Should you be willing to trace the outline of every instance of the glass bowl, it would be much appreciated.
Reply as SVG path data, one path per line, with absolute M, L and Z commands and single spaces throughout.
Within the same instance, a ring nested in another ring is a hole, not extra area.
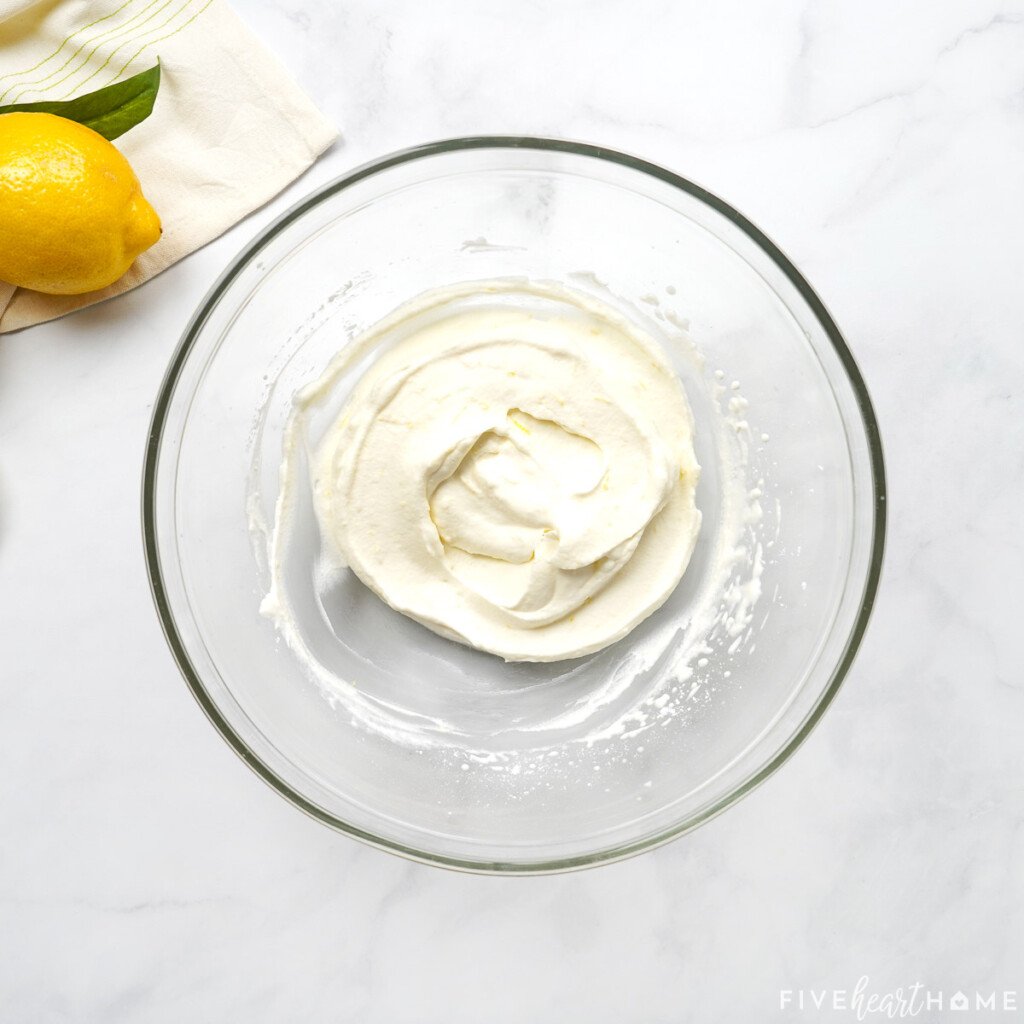
M 303 200 L 264 231 L 214 285 L 184 334 L 156 401 L 144 472 L 144 534 L 150 580 L 163 629 L 186 681 L 209 718 L 248 765 L 298 808 L 348 835 L 418 860 L 467 870 L 522 873 L 562 870 L 610 861 L 653 847 L 698 826 L 751 790 L 791 755 L 828 706 L 849 668 L 866 626 L 880 572 L 884 533 L 884 473 L 878 430 L 864 382 L 832 318 L 793 264 L 751 223 L 712 193 L 650 163 L 602 148 L 548 139 L 481 137 L 440 142 L 400 152 L 351 172 Z M 695 416 L 703 525 L 690 568 L 667 603 L 619 643 L 582 659 L 548 664 L 512 664 L 441 638 L 391 610 L 352 577 L 324 601 L 310 599 L 317 530 L 307 522 L 289 571 L 305 607 L 299 630 L 320 671 L 308 671 L 258 608 L 267 589 L 266 532 L 272 523 L 283 432 L 296 390 L 317 378 L 337 351 L 400 304 L 423 292 L 459 282 L 516 278 L 567 285 L 626 313 L 657 337 L 686 389 Z

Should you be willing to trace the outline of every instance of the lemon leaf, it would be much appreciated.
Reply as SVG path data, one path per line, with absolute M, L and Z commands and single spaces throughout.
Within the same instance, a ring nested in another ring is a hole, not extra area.
M 154 67 L 123 81 L 70 100 L 14 104 L 0 107 L 0 115 L 15 112 L 30 112 L 54 114 L 87 126 L 109 140 L 114 140 L 146 119 L 152 111 L 160 84 L 161 70 L 159 60 Z

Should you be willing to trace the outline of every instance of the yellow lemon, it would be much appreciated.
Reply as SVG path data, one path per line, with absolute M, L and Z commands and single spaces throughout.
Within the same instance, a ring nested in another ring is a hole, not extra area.
M 77 294 L 104 288 L 124 275 L 138 255 L 158 241 L 162 229 L 158 216 L 142 194 L 140 184 L 129 163 L 112 144 L 90 128 L 51 114 L 14 112 L 0 115 L 0 281 L 52 294 Z

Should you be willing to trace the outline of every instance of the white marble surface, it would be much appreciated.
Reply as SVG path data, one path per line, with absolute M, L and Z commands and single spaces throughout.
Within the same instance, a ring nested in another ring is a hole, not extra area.
M 413 0 L 239 0 L 239 10 L 346 132 L 345 140 L 272 207 L 130 296 L 62 322 L 0 339 L 0 1020 L 7 1022 L 87 1021 L 551 1022 L 855 1020 L 850 1012 L 780 1009 L 780 990 L 852 988 L 863 974 L 879 993 L 919 981 L 934 990 L 1024 990 L 1024 664 L 1020 511 L 1024 487 L 1024 6 L 981 0 L 747 3 Z M 890 545 L 879 604 L 861 656 L 837 701 L 800 753 L 758 792 L 697 833 L 640 859 L 575 875 L 522 880 L 467 877 L 406 863 L 332 833 L 291 808 L 245 768 L 204 719 L 179 677 L 152 612 L 139 541 L 139 479 L 146 428 L 160 377 L 190 312 L 229 257 L 282 206 L 351 166 L 408 143 L 474 132 L 555 133 L 631 150 L 709 185 L 763 226 L 802 267 L 843 326 L 872 390 L 885 436 L 891 491 Z M 954 1020 L 1024 1019 L 1021 1011 L 954 1015 Z

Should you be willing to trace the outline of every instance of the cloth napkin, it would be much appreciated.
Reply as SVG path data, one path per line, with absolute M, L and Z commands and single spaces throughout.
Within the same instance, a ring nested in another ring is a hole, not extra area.
M 307 169 L 339 134 L 222 0 L 0 0 L 0 104 L 72 98 L 143 71 L 160 59 L 163 79 L 152 115 L 115 142 L 134 167 L 146 196 L 161 217 L 164 233 L 158 244 L 140 256 L 124 278 L 103 290 L 77 296 L 50 296 L 0 283 L 0 334 L 40 323 L 132 289 L 205 244 L 274 196 Z

